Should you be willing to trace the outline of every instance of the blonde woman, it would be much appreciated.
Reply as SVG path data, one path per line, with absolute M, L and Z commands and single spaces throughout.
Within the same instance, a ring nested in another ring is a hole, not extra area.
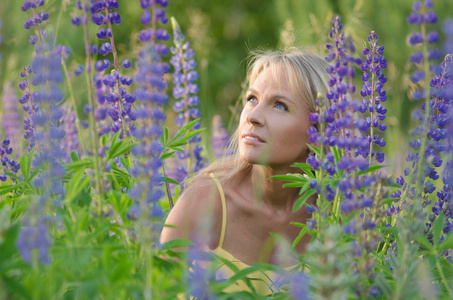
M 312 53 L 295 49 L 283 52 L 268 52 L 254 55 L 248 70 L 249 87 L 245 95 L 244 106 L 237 131 L 232 138 L 231 144 L 235 151 L 235 155 L 221 159 L 203 170 L 193 178 L 169 215 L 161 235 L 161 242 L 165 243 L 173 239 L 189 239 L 220 256 L 229 260 L 241 269 L 257 262 L 263 262 L 281 265 L 292 263 L 271 234 L 276 233 L 291 243 L 298 237 L 300 229 L 290 224 L 292 222 L 307 223 L 311 215 L 303 208 L 293 213 L 293 205 L 299 196 L 299 188 L 283 188 L 283 181 L 270 179 L 271 176 L 292 173 L 302 173 L 300 169 L 291 167 L 295 162 L 305 162 L 309 153 L 307 132 L 310 126 L 309 113 L 315 111 L 315 100 L 318 93 L 326 94 L 328 75 L 325 69 L 329 66 L 322 57 Z M 255 281 L 256 287 L 265 294 L 272 290 L 269 279 Z M 303 254 L 310 237 L 305 235 L 295 248 L 298 253 Z M 316 198 L 312 197 L 307 202 L 314 202 Z M 238 284 L 237 289 L 246 288 Z

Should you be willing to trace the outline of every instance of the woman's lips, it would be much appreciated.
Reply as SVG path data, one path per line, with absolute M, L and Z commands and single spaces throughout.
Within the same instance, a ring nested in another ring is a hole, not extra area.
M 242 139 L 244 143 L 251 144 L 261 144 L 266 142 L 257 135 L 251 133 L 247 133 L 247 134 L 242 135 Z

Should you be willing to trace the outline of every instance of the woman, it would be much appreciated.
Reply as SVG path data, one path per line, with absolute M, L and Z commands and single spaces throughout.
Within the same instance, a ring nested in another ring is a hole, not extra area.
M 326 95 L 328 75 L 325 70 L 328 66 L 324 59 L 317 55 L 295 49 L 284 52 L 271 52 L 255 55 L 248 69 L 249 87 L 247 91 L 238 129 L 231 139 L 237 154 L 210 165 L 195 176 L 170 213 L 166 222 L 167 226 L 162 230 L 161 239 L 162 243 L 179 238 L 189 239 L 202 245 L 222 257 L 234 262 L 240 269 L 256 262 L 265 262 L 275 264 L 289 264 L 288 257 L 270 233 L 276 233 L 292 244 L 299 234 L 300 228 L 289 224 L 293 222 L 304 223 L 312 216 L 303 208 L 296 212 L 292 210 L 294 202 L 299 198 L 299 188 L 283 188 L 284 181 L 270 179 L 271 176 L 292 173 L 302 173 L 300 169 L 291 167 L 295 162 L 304 162 L 309 154 L 307 130 L 313 125 L 309 121 L 309 113 L 315 111 L 315 100 L 319 92 Z M 306 235 L 295 247 L 299 254 L 303 254 L 310 237 Z M 315 198 L 311 197 L 308 202 L 314 203 Z

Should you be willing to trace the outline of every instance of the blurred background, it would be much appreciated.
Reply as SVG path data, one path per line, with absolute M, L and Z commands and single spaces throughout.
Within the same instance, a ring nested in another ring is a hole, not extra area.
M 233 0 L 223 1 L 201 0 L 169 0 L 167 14 L 176 18 L 195 52 L 198 65 L 202 120 L 203 127 L 210 128 L 213 116 L 219 114 L 231 133 L 235 129 L 237 116 L 240 106 L 241 92 L 245 85 L 245 75 L 248 51 L 258 49 L 276 49 L 291 45 L 304 47 L 324 55 L 331 20 L 334 15 L 340 15 L 346 32 L 354 39 L 358 54 L 362 51 L 370 31 L 374 30 L 378 35 L 380 44 L 385 46 L 384 54 L 388 61 L 386 90 L 388 98 L 385 104 L 388 109 L 385 153 L 388 160 L 394 160 L 394 171 L 399 172 L 399 162 L 406 152 L 407 134 L 412 126 L 410 116 L 412 109 L 420 104 L 409 99 L 408 94 L 411 89 L 410 74 L 411 66 L 408 62 L 408 56 L 415 50 L 406 43 L 408 34 L 416 30 L 415 26 L 407 24 L 406 18 L 411 11 L 413 0 Z M 22 0 L 0 0 L 1 37 L 0 42 L 0 87 L 3 91 L 4 81 L 11 81 L 19 97 L 22 93 L 18 88 L 21 70 L 29 64 L 34 47 L 27 42 L 31 32 L 24 29 L 23 24 L 29 15 L 21 11 Z M 71 25 L 71 18 L 76 12 L 74 0 L 47 0 L 45 6 L 50 16 L 45 27 L 56 36 L 58 42 L 73 49 L 68 62 L 72 71 L 78 63 L 84 64 L 84 49 L 82 29 Z M 113 28 L 120 59 L 136 60 L 138 51 L 137 34 L 143 27 L 140 22 L 141 9 L 138 1 L 120 0 L 119 12 L 123 22 Z M 453 0 L 436 0 L 434 9 L 439 18 L 439 23 L 431 26 L 443 37 L 441 27 L 442 22 L 453 17 Z M 76 89 L 80 113 L 87 101 L 83 88 Z M 173 127 L 172 105 L 175 99 L 169 99 L 167 125 Z M 73 78 L 74 84 L 83 87 L 84 78 Z M 91 33 L 93 43 L 99 43 L 94 27 Z M 209 149 L 209 129 L 205 134 L 205 145 Z M 360 75 L 358 76 L 357 89 L 361 89 Z M 171 26 L 168 22 L 166 29 L 171 32 Z

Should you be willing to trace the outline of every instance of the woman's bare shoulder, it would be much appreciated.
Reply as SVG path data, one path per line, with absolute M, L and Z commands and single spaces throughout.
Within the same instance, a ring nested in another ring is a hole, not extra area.
M 193 241 L 201 242 L 210 246 L 215 244 L 217 236 L 215 232 L 220 231 L 221 221 L 221 208 L 220 195 L 217 187 L 214 181 L 209 174 L 204 174 L 197 177 L 197 180 L 191 183 L 180 196 L 175 205 L 168 216 L 161 234 L 161 242 L 163 243 L 175 239 L 189 239 Z

